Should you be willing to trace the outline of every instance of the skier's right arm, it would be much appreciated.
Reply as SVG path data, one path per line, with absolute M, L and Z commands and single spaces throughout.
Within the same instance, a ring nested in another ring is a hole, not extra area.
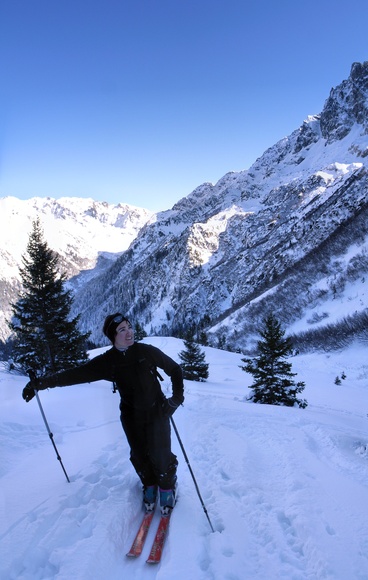
M 35 389 L 37 391 L 58 386 L 67 386 L 95 381 L 103 379 L 111 380 L 109 376 L 109 368 L 106 356 L 101 355 L 92 359 L 83 365 L 47 376 L 33 379 L 27 383 L 22 393 L 23 399 L 28 403 L 35 395 Z

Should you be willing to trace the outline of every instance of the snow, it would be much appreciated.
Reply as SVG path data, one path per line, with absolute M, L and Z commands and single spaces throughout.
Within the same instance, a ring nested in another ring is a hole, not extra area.
M 191 231 L 188 237 L 187 243 L 191 259 L 191 264 L 196 266 L 200 265 L 209 267 L 211 264 L 211 259 L 215 254 L 215 262 L 219 261 L 219 256 L 218 252 L 220 241 L 220 236 L 225 232 L 228 225 L 228 221 L 234 216 L 244 213 L 238 206 L 233 205 L 228 209 L 221 212 L 210 218 L 204 223 L 194 223 L 191 227 Z
M 154 530 L 150 532 L 143 555 L 133 562 L 125 556 L 133 539 L 140 519 L 141 493 L 137 477 L 129 461 L 128 447 L 119 422 L 118 395 L 112 393 L 110 384 L 103 381 L 41 392 L 40 398 L 56 444 L 71 483 L 67 482 L 52 446 L 35 399 L 26 404 L 20 395 L 28 378 L 0 372 L 1 403 L 1 440 L 0 577 L 7 580 L 92 580 L 139 579 L 252 580 L 307 579 L 368 580 L 368 433 L 368 368 L 365 345 L 357 344 L 347 350 L 335 353 L 301 355 L 292 358 L 293 370 L 307 384 L 303 395 L 310 405 L 305 409 L 256 405 L 244 400 L 253 379 L 239 368 L 242 355 L 205 347 L 211 375 L 206 383 L 185 382 L 187 399 L 174 418 L 214 529 L 212 533 L 174 433 L 173 448 L 179 459 L 179 497 L 161 564 L 153 568 L 145 563 Z M 145 339 L 177 360 L 184 343 L 178 339 L 153 337 Z M 334 384 L 335 376 L 346 375 L 339 386 Z M 163 388 L 169 390 L 169 381 L 166 377 Z

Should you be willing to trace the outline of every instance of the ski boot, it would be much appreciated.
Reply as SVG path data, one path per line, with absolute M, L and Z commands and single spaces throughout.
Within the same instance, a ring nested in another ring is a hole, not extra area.
M 177 486 L 175 485 L 174 489 L 165 490 L 160 488 L 160 503 L 161 515 L 166 516 L 170 515 L 171 512 L 175 505 L 176 501 L 176 496 Z
M 145 511 L 148 512 L 154 511 L 156 503 L 157 497 L 158 488 L 157 485 L 153 485 L 149 486 L 143 486 L 143 500 Z

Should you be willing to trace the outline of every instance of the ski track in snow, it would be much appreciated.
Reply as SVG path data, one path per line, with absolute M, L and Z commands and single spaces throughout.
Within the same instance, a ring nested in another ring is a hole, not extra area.
M 98 398 L 91 412 L 77 405 L 85 396 L 85 387 L 61 389 L 42 394 L 47 405 L 64 406 L 51 429 L 72 483 L 66 482 L 35 408 L 19 402 L 20 421 L 2 421 L 0 435 L 6 443 L 1 468 L 2 489 L 12 490 L 1 496 L 1 549 L 0 578 L 6 580 L 113 580 L 124 577 L 130 580 L 150 579 L 165 580 L 191 578 L 198 580 L 368 580 L 367 454 L 365 445 L 367 420 L 363 409 L 360 416 L 348 409 L 339 410 L 332 400 L 330 412 L 326 413 L 323 403 L 301 409 L 248 404 L 241 399 L 245 391 L 230 381 L 228 385 L 188 384 L 185 405 L 174 416 L 215 532 L 211 531 L 174 433 L 173 448 L 179 459 L 179 494 L 161 564 L 155 567 L 145 564 L 158 520 L 154 520 L 142 556 L 136 560 L 125 558 L 141 518 L 141 488 L 128 457 L 128 450 L 118 418 L 118 400 L 104 388 L 87 386 L 88 391 Z M 101 420 L 101 408 L 106 420 Z

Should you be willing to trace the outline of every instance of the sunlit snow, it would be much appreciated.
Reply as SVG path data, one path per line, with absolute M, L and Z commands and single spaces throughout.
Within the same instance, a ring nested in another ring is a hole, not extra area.
M 311 354 L 292 357 L 293 371 L 307 384 L 303 395 L 310 405 L 305 409 L 266 406 L 245 402 L 252 378 L 240 369 L 241 355 L 209 348 L 205 349 L 211 375 L 206 383 L 185 382 L 186 400 L 174 417 L 215 532 L 211 531 L 177 441 L 173 434 L 173 447 L 179 458 L 179 497 L 161 564 L 153 568 L 145 563 L 153 536 L 151 531 L 143 555 L 133 562 L 125 557 L 135 534 L 141 514 L 141 494 L 137 477 L 129 461 L 127 445 L 119 422 L 118 395 L 112 393 L 110 384 L 105 382 L 54 389 L 39 393 L 60 454 L 71 481 L 67 483 L 50 441 L 35 399 L 27 404 L 20 397 L 27 378 L 0 372 L 1 395 L 1 552 L 0 577 L 9 580 L 106 580 L 125 579 L 265 580 L 294 579 L 362 580 L 368 578 L 368 416 L 368 368 L 365 345 L 357 344 L 348 350 L 330 354 Z M 184 344 L 178 339 L 152 337 L 144 340 L 157 346 L 176 359 Z M 335 377 L 344 375 L 340 385 L 335 384 Z M 170 388 L 166 378 L 163 390 Z

